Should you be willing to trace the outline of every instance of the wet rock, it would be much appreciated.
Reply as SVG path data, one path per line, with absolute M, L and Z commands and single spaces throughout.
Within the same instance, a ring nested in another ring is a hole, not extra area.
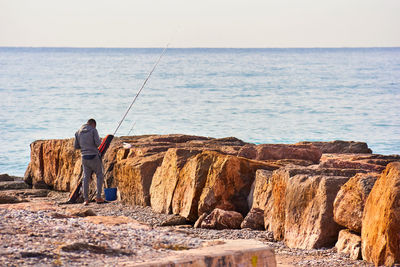
M 14 181 L 14 178 L 7 174 L 0 174 L 0 182 L 9 181 Z
M 286 189 L 285 198 L 285 213 L 284 236 L 284 241 L 287 246 L 293 248 L 310 249 L 314 248 L 329 247 L 336 243 L 338 234 L 341 228 L 333 219 L 333 203 L 337 193 L 342 185 L 347 182 L 348 177 L 315 175 L 312 176 L 301 174 L 291 177 Z
M 361 236 L 358 235 L 351 231 L 347 229 L 339 231 L 339 235 L 338 240 L 335 246 L 337 250 L 338 253 L 342 253 L 347 255 L 352 259 L 354 260 L 361 259 Z
M 364 208 L 365 202 L 376 181 L 379 176 L 377 173 L 367 173 L 363 174 L 359 173 L 353 177 L 342 186 L 337 195 L 334 202 L 334 220 L 339 224 L 349 229 L 358 233 L 361 233 L 362 220 L 362 216 Z
M 362 255 L 363 259 L 376 265 L 382 265 L 391 266 L 400 263 L 400 176 L 400 162 L 395 162 L 389 164 L 375 183 L 366 201 L 363 214 L 361 235 L 362 241 Z
M 241 228 L 249 228 L 255 230 L 264 230 L 264 210 L 258 208 L 254 208 L 250 210 L 250 211 L 244 219 L 242 223 L 241 224 Z
M 241 224 L 243 220 L 243 216 L 239 213 L 234 211 L 227 211 L 220 209 L 216 208 L 204 219 L 201 225 L 201 228 L 214 229 L 220 230 L 225 229 L 239 229 Z
M 326 142 L 301 142 L 297 144 L 309 144 L 313 145 L 317 147 L 321 150 L 322 153 L 372 153 L 372 150 L 368 148 L 368 145 L 364 142 L 347 141 L 335 140 L 336 141 Z
M 23 189 L 27 189 L 31 187 L 23 181 L 2 181 L 4 182 L 0 182 L 0 190 L 10 190 Z
M 174 215 L 169 218 L 161 223 L 161 226 L 169 226 L 182 225 L 186 225 L 188 222 L 185 217 L 183 217 L 179 215 Z
M 239 152 L 238 156 L 258 160 L 272 160 L 293 159 L 306 160 L 311 161 L 314 163 L 318 163 L 321 157 L 322 153 L 318 148 L 310 144 L 297 144 L 293 145 L 279 144 L 262 144 L 260 145 L 247 145 L 241 148 Z
M 4 194 L 6 193 L 0 193 L 0 204 L 9 204 L 16 203 L 27 202 L 27 200 L 24 200 L 19 198 L 14 195 Z

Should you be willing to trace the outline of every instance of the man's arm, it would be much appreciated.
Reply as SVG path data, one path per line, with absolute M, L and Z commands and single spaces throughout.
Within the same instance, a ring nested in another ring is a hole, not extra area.
M 101 143 L 101 141 L 99 137 L 97 129 L 94 129 L 93 135 L 94 139 L 94 142 L 97 147 L 99 147 Z
M 81 149 L 79 142 L 77 133 L 75 133 L 74 148 L 77 149 Z

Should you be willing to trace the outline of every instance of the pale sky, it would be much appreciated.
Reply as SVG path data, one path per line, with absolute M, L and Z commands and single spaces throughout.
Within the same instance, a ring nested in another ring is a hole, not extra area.
M 172 47 L 359 47 L 400 46 L 400 0 L 196 0 L 64 0 L 0 0 L 0 46 L 67 47 L 163 47 L 170 41 Z

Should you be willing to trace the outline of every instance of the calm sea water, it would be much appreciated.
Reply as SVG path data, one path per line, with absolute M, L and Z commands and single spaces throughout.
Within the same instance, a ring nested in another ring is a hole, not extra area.
M 116 135 L 127 135 L 134 124 L 133 134 L 154 134 L 181 133 L 215 137 L 235 136 L 245 141 L 259 143 L 292 143 L 305 140 L 325 141 L 338 140 L 366 141 L 375 153 L 400 155 L 400 48 L 366 48 L 362 49 L 169 49 Z M 161 52 L 161 49 L 84 49 L 62 48 L 0 48 L 0 173 L 23 175 L 29 161 L 30 149 L 28 145 L 36 139 L 71 138 L 80 126 L 90 117 L 97 119 L 100 136 L 112 133 Z

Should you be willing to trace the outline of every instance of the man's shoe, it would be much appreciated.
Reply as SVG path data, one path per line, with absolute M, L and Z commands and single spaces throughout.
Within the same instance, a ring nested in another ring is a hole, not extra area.
M 105 203 L 105 200 L 102 198 L 96 198 L 96 203 L 98 204 Z
M 88 206 L 90 202 L 88 201 L 90 200 L 85 200 L 83 204 L 84 206 Z

